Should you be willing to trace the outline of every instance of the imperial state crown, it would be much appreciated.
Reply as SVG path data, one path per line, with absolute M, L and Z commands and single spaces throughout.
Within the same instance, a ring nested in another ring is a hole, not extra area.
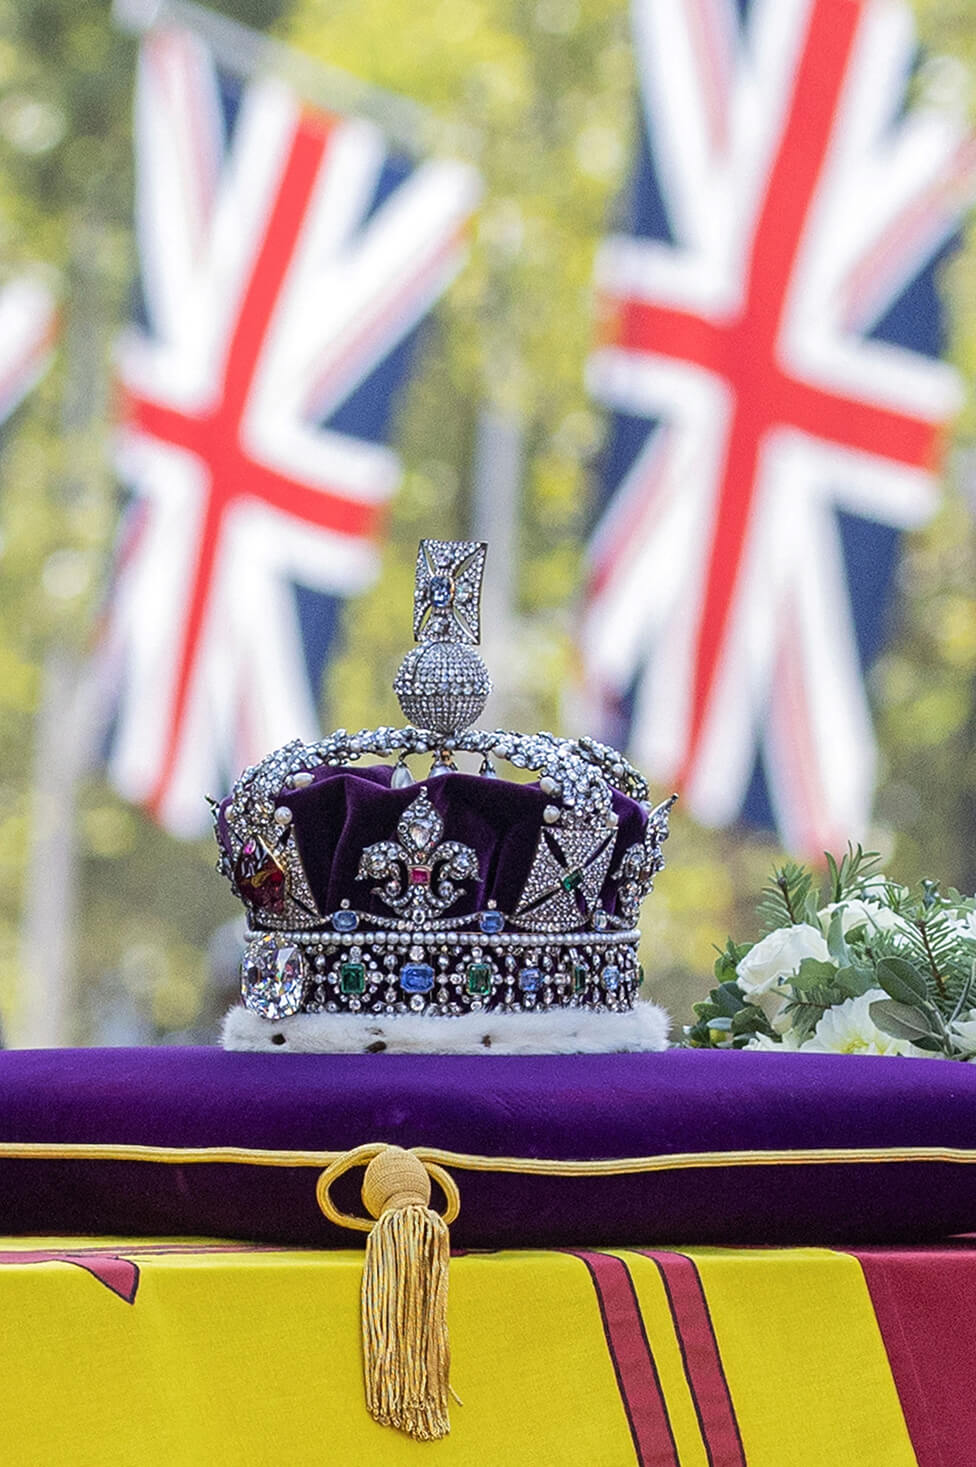
M 418 645 L 403 658 L 393 684 L 408 725 L 334 733 L 316 743 L 291 742 L 245 771 L 214 813 L 220 869 L 246 908 L 248 921 L 242 969 L 242 1003 L 225 1020 L 224 1044 L 232 1048 L 348 1051 L 393 1049 L 545 1052 L 664 1047 L 668 1022 L 660 1009 L 640 999 L 638 910 L 662 865 L 671 799 L 651 809 L 644 780 L 618 752 L 594 740 L 475 729 L 492 685 L 478 650 L 484 543 L 422 540 L 417 557 L 413 631 Z M 406 757 L 430 757 L 428 777 L 415 781 Z M 531 784 L 501 777 L 498 769 L 505 765 L 537 776 Z M 478 772 L 461 771 L 466 756 Z

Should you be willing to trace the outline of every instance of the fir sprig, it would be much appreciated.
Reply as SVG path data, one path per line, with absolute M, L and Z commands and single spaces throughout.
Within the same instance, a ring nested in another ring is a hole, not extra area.
M 860 894 L 868 880 L 877 874 L 877 869 L 880 863 L 880 853 L 871 851 L 865 852 L 859 844 L 855 846 L 849 845 L 839 864 L 830 853 L 825 853 L 830 883 L 829 902 L 836 903 Z
M 758 908 L 758 914 L 766 933 L 784 925 L 795 925 L 805 920 L 808 907 L 808 901 L 813 891 L 813 880 L 810 872 L 802 866 L 790 862 L 774 871 L 771 884 L 764 889 Z

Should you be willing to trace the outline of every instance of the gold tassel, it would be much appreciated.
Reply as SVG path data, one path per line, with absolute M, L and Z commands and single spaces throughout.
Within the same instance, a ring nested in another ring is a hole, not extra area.
M 376 1221 L 367 1238 L 361 1296 L 366 1405 L 374 1419 L 424 1441 L 443 1438 L 450 1429 L 448 1409 L 450 1358 L 447 1318 L 449 1231 L 444 1218 L 430 1208 L 431 1179 L 417 1155 L 390 1145 L 379 1151 L 366 1168 L 362 1189 L 363 1204 Z

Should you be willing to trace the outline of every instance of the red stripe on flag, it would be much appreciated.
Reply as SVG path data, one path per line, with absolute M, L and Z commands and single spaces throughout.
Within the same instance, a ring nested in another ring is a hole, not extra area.
M 798 250 L 830 144 L 840 98 L 863 9 L 855 0 L 819 0 L 812 10 L 806 43 L 799 61 L 794 91 L 754 240 L 743 321 L 737 331 L 748 351 L 735 362 L 740 385 L 730 435 L 697 640 L 688 749 L 679 783 L 686 783 L 698 757 L 711 695 L 716 680 L 753 508 L 764 435 L 769 425 L 765 400 L 769 368 L 777 362 L 778 337 Z
M 706 105 L 711 148 L 716 151 L 727 147 L 729 130 L 729 96 L 731 84 L 728 46 L 723 44 L 724 39 L 718 32 L 718 17 L 716 9 L 708 0 L 692 0 L 689 10 L 695 52 L 701 72 L 702 94 Z
M 0 1251 L 0 1265 L 18 1266 L 42 1263 L 67 1263 L 81 1268 L 129 1305 L 135 1302 L 140 1280 L 140 1272 L 137 1264 L 120 1256 L 114 1249 L 89 1249 L 60 1251 L 56 1249 Z
M 761 474 L 763 455 L 770 433 L 782 427 L 862 453 L 921 469 L 934 468 L 943 437 L 941 428 L 909 411 L 884 408 L 848 389 L 833 390 L 793 375 L 780 345 L 797 264 L 825 166 L 831 156 L 832 138 L 865 10 L 860 0 L 813 0 L 788 106 L 750 246 L 741 305 L 725 318 L 715 319 L 606 291 L 604 316 L 614 322 L 617 349 L 641 357 L 683 360 L 721 378 L 731 391 L 731 414 L 716 501 L 716 515 L 708 546 L 703 598 L 695 634 L 688 729 L 679 768 L 672 775 L 679 787 L 693 782 L 729 635 Z
M 924 195 L 914 200 L 893 223 L 874 250 L 864 258 L 849 278 L 846 289 L 847 305 L 845 320 L 849 328 L 862 326 L 873 318 L 879 303 L 892 299 L 891 279 L 905 278 L 905 261 L 914 253 L 921 253 L 934 235 L 947 234 L 960 209 L 968 207 L 976 174 L 976 138 L 969 136 L 962 142 L 944 176 L 939 178 Z
M 127 1254 L 139 1257 L 179 1254 L 204 1255 L 234 1253 L 283 1252 L 281 1246 L 253 1244 L 188 1244 L 170 1243 L 134 1244 L 122 1241 L 117 1245 L 67 1247 L 63 1248 L 0 1250 L 0 1266 L 20 1267 L 33 1264 L 65 1263 L 81 1268 L 128 1304 L 135 1304 L 141 1278 L 139 1266 Z
M 629 476 L 627 486 L 615 495 L 601 524 L 595 533 L 590 552 L 591 562 L 586 588 L 586 600 L 593 603 L 600 595 L 612 576 L 628 570 L 631 557 L 641 553 L 644 535 L 664 509 L 674 431 L 665 426 L 657 429 Z
M 919 1467 L 971 1467 L 976 1457 L 976 1393 L 973 1388 L 973 1364 L 976 1358 L 976 1252 L 971 1243 L 928 1248 L 851 1248 L 843 1250 L 859 1260 L 865 1277 Z
M 630 299 L 619 309 L 619 346 L 626 351 L 685 360 L 710 372 L 721 371 L 736 390 L 737 402 L 744 396 L 749 397 L 749 421 L 757 443 L 771 427 L 786 426 L 855 451 L 873 454 L 911 466 L 927 468 L 934 465 L 944 430 L 928 421 L 807 383 L 782 371 L 775 361 L 764 362 L 762 332 L 748 319 L 727 324 L 715 323 L 689 313 Z
M 226 513 L 233 500 L 252 496 L 300 515 L 319 502 L 316 520 L 322 520 L 322 497 L 308 487 L 288 480 L 249 458 L 241 439 L 241 423 L 273 313 L 294 254 L 328 141 L 329 129 L 310 116 L 296 130 L 270 215 L 273 221 L 255 261 L 237 325 L 227 353 L 222 398 L 210 413 L 192 425 L 179 414 L 182 430 L 166 437 L 201 453 L 210 471 L 210 480 L 179 649 L 174 692 L 166 741 L 155 786 L 146 804 L 158 816 L 177 759 L 180 737 L 205 623 L 214 569 Z M 152 405 L 141 404 L 138 414 L 151 421 Z M 361 507 L 352 505 L 352 518 L 358 526 Z
M 804 675 L 802 660 L 793 651 L 802 634 L 795 615 L 788 612 L 781 627 L 781 643 L 774 670 L 774 686 L 767 715 L 768 726 L 775 750 L 774 762 L 780 771 L 780 784 L 777 792 L 777 820 L 780 828 L 797 848 L 814 853 L 828 852 L 843 847 L 850 832 L 829 822 L 830 803 L 822 786 L 822 776 L 815 741 L 812 691 Z
M 651 1260 L 658 1268 L 666 1293 L 689 1385 L 710 1467 L 746 1467 L 746 1460 L 738 1425 L 707 1303 L 698 1271 L 692 1259 L 679 1253 L 639 1250 L 641 1255 Z
M 385 506 L 353 500 L 346 495 L 323 490 L 291 478 L 236 451 L 236 445 L 226 440 L 224 427 L 203 417 L 194 418 L 122 388 L 119 393 L 119 416 L 127 429 L 198 455 L 208 467 L 217 464 L 220 475 L 209 491 L 226 490 L 226 501 L 252 498 L 297 518 L 350 537 L 371 536 L 378 530 Z
M 617 1257 L 597 1252 L 569 1250 L 587 1266 L 595 1287 L 609 1352 L 616 1376 L 622 1404 L 628 1421 L 639 1467 L 679 1467 L 677 1450 L 657 1370 L 630 1275 L 625 1263 Z

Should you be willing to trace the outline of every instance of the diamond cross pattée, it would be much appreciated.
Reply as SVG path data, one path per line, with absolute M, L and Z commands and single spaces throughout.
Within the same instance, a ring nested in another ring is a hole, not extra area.
M 417 556 L 414 602 L 414 639 L 420 641 L 452 641 L 477 645 L 480 641 L 480 599 L 487 549 L 484 542 L 454 541 L 425 539 L 420 542 Z
M 533 862 L 514 919 L 521 926 L 529 928 L 573 928 L 582 925 L 595 907 L 608 870 L 615 838 L 615 832 L 595 836 L 592 830 L 567 828 L 541 831 Z

